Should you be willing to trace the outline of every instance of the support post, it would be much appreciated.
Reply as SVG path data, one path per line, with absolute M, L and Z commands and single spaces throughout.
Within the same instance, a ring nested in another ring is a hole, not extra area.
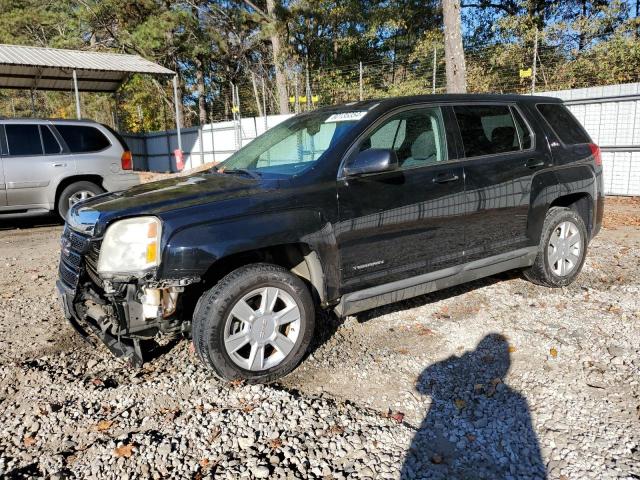
M 531 93 L 535 95 L 536 81 L 537 58 L 538 54 L 538 31 L 537 27 L 535 33 L 534 48 L 533 59 L 532 72 L 532 76 Z
M 363 65 L 361 60 L 359 63 L 359 100 L 363 102 L 363 94 L 364 96 L 363 87 Z
M 77 81 L 77 76 L 75 68 L 72 73 L 73 79 L 74 89 L 75 95 L 76 111 L 77 119 L 81 119 L 81 115 L 80 100 Z
M 173 78 L 174 103 L 175 109 L 176 130 L 177 134 L 178 149 L 182 152 L 182 143 L 180 125 L 181 124 L 180 111 L 178 103 L 178 77 L 176 74 Z
M 262 100 L 263 104 L 264 122 L 264 131 L 266 132 L 268 129 L 267 108 L 266 107 L 266 95 L 265 82 L 264 77 L 261 77 L 262 83 Z
M 436 84 L 437 64 L 437 47 L 434 46 L 433 54 L 432 83 L 432 94 L 436 94 Z

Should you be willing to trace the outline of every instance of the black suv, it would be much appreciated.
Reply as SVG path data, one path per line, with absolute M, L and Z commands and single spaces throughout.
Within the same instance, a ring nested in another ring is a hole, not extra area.
M 570 284 L 581 270 L 589 241 L 600 229 L 603 212 L 601 151 L 558 99 L 530 96 L 474 95 L 433 95 L 358 102 L 298 115 L 273 128 L 210 171 L 142 185 L 120 193 L 107 193 L 76 204 L 70 211 L 63 235 L 58 287 L 68 320 L 84 335 L 88 326 L 114 353 L 140 365 L 147 344 L 158 335 L 191 334 L 196 353 L 221 378 L 265 383 L 288 373 L 301 361 L 312 339 L 317 309 L 331 310 L 344 316 L 511 269 L 523 269 L 527 279 L 554 288 Z

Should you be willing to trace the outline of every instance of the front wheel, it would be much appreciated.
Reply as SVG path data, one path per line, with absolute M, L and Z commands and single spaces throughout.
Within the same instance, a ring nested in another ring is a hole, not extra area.
M 565 207 L 553 207 L 547 212 L 541 235 L 538 253 L 534 264 L 524 272 L 526 278 L 537 284 L 550 287 L 563 287 L 573 282 L 583 267 L 586 256 L 588 241 L 588 234 L 583 219 L 576 211 Z
M 192 333 L 194 347 L 202 361 L 209 366 L 218 377 L 224 380 L 242 380 L 248 383 L 268 383 L 289 373 L 300 363 L 311 341 L 314 329 L 314 305 L 310 292 L 302 280 L 283 268 L 272 264 L 252 264 L 233 271 L 202 296 L 194 312 Z

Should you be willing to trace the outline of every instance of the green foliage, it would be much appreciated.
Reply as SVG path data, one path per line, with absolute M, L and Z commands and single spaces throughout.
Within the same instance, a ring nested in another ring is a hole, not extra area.
M 436 72 L 435 92 L 445 91 L 441 1 L 437 0 L 275 0 L 275 13 L 269 14 L 266 0 L 136 0 L 0 0 L 0 42 L 7 43 L 139 54 L 179 72 L 184 124 L 232 118 L 231 84 L 239 89 L 241 115 L 257 115 L 265 103 L 268 113 L 277 113 L 274 61 L 271 50 L 271 37 L 277 35 L 283 48 L 277 61 L 283 65 L 288 95 L 307 94 L 307 68 L 311 93 L 319 97 L 318 105 L 357 100 L 360 95 L 359 62 L 363 61 L 363 98 L 432 93 L 434 66 Z M 537 85 L 540 90 L 640 81 L 640 26 L 628 3 L 621 0 L 470 0 L 462 2 L 463 8 L 468 90 L 472 92 L 530 92 L 531 79 L 520 77 L 519 71 L 531 67 L 536 33 L 538 38 Z M 172 90 L 169 84 L 143 76 L 134 76 L 121 88 L 116 99 L 108 94 L 81 94 L 83 115 L 112 125 L 117 117 L 121 129 L 135 132 L 171 128 L 174 121 Z M 68 118 L 76 115 L 71 92 L 34 92 L 35 115 Z M 31 92 L 2 90 L 0 94 L 0 115 L 33 115 Z

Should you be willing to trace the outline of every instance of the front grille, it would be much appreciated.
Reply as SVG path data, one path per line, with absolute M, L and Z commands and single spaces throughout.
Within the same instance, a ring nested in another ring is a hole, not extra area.
M 77 287 L 80 275 L 79 271 L 74 270 L 65 265 L 65 263 L 61 261 L 59 267 L 59 276 L 61 281 L 67 286 L 73 289 Z
M 77 287 L 85 272 L 89 274 L 89 276 L 94 282 L 101 286 L 96 270 L 99 251 L 99 242 L 92 242 L 90 237 L 75 232 L 65 227 L 61 240 L 61 252 L 59 270 L 59 275 L 62 282 L 69 288 L 74 289 Z
M 85 257 L 86 271 L 91 280 L 97 285 L 101 288 L 103 288 L 103 283 L 99 276 L 97 272 L 97 267 L 99 258 L 100 248 L 101 243 L 97 241 L 92 242 L 88 253 Z

